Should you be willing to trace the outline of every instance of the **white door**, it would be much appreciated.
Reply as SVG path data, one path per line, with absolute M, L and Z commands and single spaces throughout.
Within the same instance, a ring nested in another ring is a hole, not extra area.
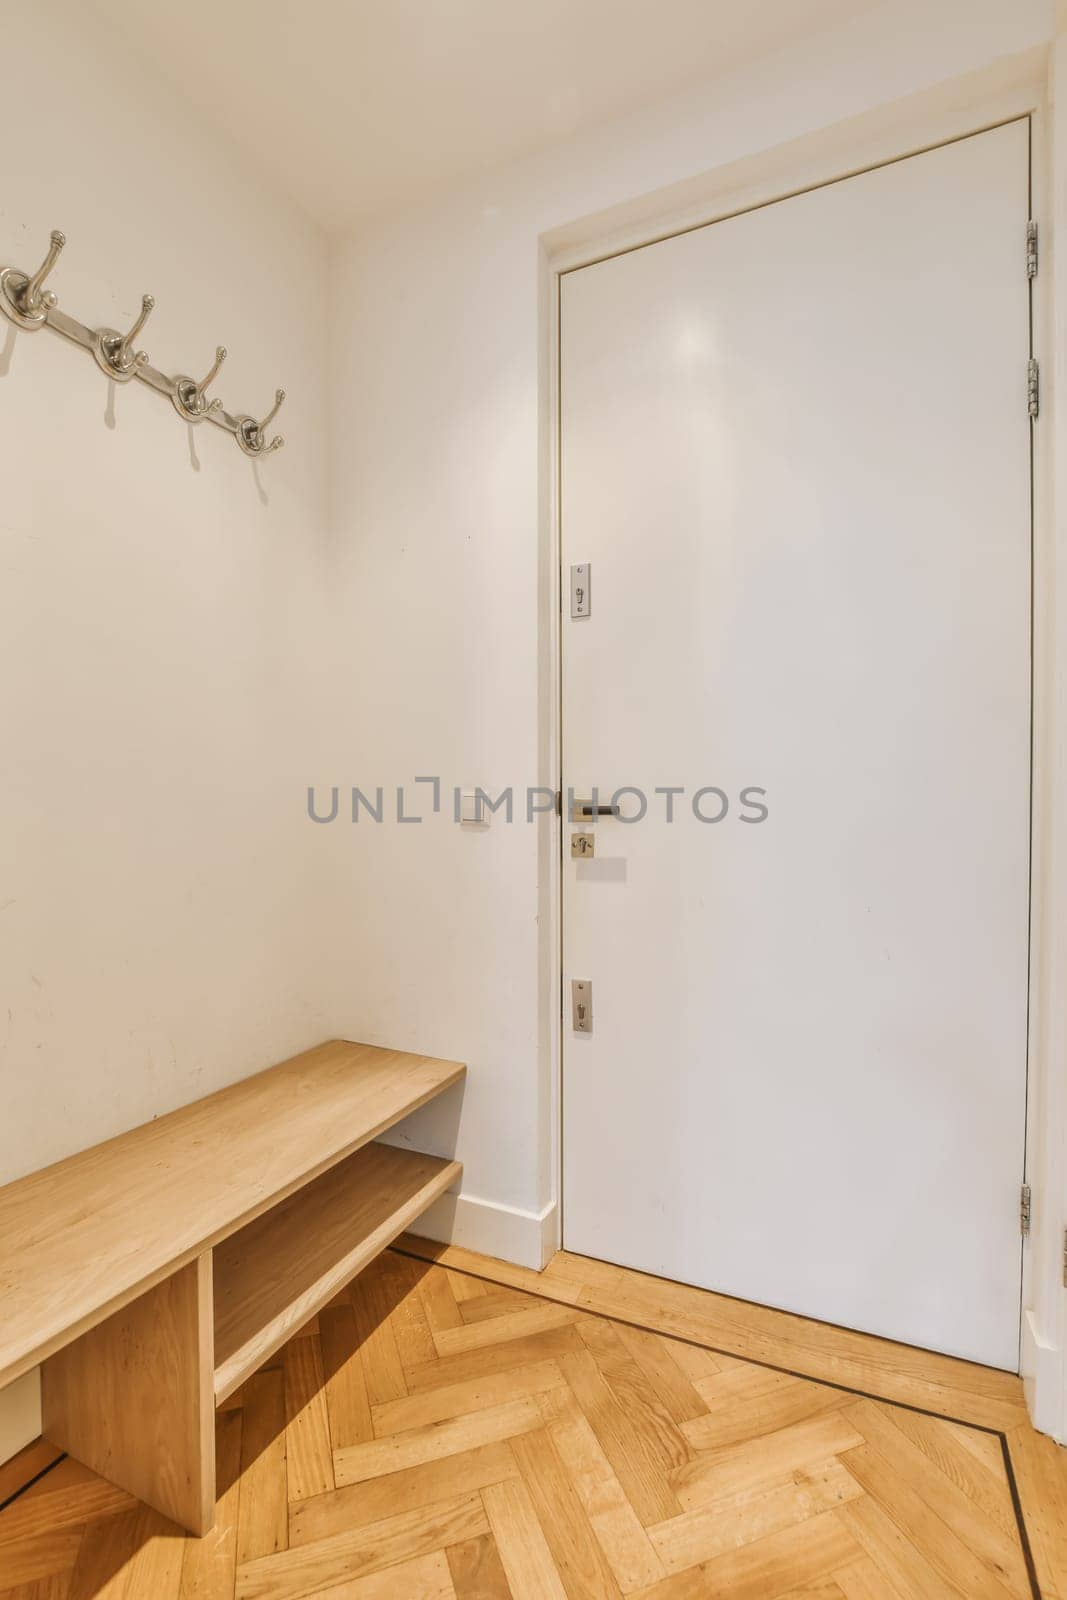
M 564 826 L 564 1244 L 571 1250 L 1000 1367 L 1016 1368 L 1027 1021 L 1030 705 L 1029 287 L 1025 270 L 1029 126 L 1023 120 L 569 273 L 562 281 L 563 786 L 606 804 L 620 785 L 647 795 L 642 819 Z M 592 1032 L 572 1024 L 572 980 L 591 983 Z M 588 616 L 571 616 L 569 568 L 588 564 Z M 571 835 L 593 832 L 596 854 L 572 860 Z M 636 793 L 618 797 L 624 815 L 641 809 Z

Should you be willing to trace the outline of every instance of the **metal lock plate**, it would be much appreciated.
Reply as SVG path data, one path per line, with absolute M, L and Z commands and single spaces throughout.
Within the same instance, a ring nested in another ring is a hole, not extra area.
M 572 983 L 572 1025 L 575 1032 L 592 1033 L 592 988 L 591 981 L 574 979 Z
M 576 619 L 588 617 L 591 613 L 590 587 L 591 579 L 591 565 L 586 563 L 571 566 L 570 571 L 571 603 L 571 618 Z
M 571 834 L 571 859 L 589 859 L 595 855 L 595 838 L 592 832 L 576 832 Z

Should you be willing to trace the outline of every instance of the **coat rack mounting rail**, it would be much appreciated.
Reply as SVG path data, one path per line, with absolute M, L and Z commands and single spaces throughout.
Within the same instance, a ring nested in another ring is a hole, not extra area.
M 63 233 L 53 230 L 47 255 L 32 275 L 12 266 L 0 268 L 0 311 L 19 328 L 33 332 L 46 326 L 91 354 L 104 372 L 113 380 L 122 384 L 135 379 L 171 400 L 179 415 L 194 426 L 206 420 L 232 435 L 245 455 L 256 457 L 268 455 L 281 448 L 285 440 L 277 434 L 268 441 L 266 430 L 286 397 L 282 389 L 277 390 L 273 407 L 260 422 L 248 414 L 231 414 L 218 398 L 207 399 L 206 390 L 215 380 L 228 352 L 218 345 L 210 372 L 199 382 L 183 374 L 171 378 L 151 365 L 145 351 L 134 347 L 156 303 L 151 295 L 143 296 L 140 314 L 126 334 L 107 327 L 92 329 L 60 310 L 56 293 L 44 287 L 66 242 Z

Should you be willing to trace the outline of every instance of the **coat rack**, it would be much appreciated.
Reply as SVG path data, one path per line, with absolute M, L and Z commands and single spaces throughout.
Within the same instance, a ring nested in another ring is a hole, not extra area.
M 33 276 L 13 267 L 0 268 L 0 311 L 19 328 L 32 332 L 47 326 L 90 353 L 108 377 L 122 384 L 135 378 L 171 400 L 180 417 L 195 426 L 206 419 L 233 435 L 244 454 L 254 457 L 266 456 L 281 448 L 285 440 L 277 435 L 267 442 L 266 430 L 285 400 L 284 390 L 277 390 L 273 407 L 260 422 L 248 414 L 232 415 L 218 398 L 207 399 L 206 390 L 215 380 L 228 353 L 222 345 L 216 349 L 214 364 L 199 383 L 186 375 L 169 377 L 150 365 L 147 354 L 134 346 L 156 303 L 151 295 L 144 295 L 139 316 L 125 335 L 110 328 L 91 329 L 59 309 L 56 294 L 44 287 L 66 242 L 64 234 L 53 230 L 47 255 Z

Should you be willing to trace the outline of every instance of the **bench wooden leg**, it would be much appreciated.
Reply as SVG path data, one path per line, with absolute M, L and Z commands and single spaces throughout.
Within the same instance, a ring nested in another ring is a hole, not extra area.
M 42 1368 L 43 1435 L 47 1440 L 198 1536 L 211 1530 L 215 1512 L 212 1259 L 208 1251 L 46 1361 Z

